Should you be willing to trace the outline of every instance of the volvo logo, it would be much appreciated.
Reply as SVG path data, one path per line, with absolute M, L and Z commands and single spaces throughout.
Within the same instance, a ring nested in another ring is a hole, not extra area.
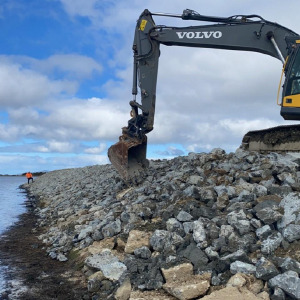
M 201 32 L 176 32 L 177 36 L 178 34 L 179 39 L 187 38 L 188 39 L 208 39 L 212 37 L 217 39 L 222 37 L 222 32 L 218 31 L 203 31 Z

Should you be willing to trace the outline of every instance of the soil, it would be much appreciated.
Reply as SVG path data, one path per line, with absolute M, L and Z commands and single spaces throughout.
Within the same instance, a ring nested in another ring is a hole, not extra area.
M 43 244 L 37 237 L 43 232 L 43 229 L 36 226 L 37 221 L 37 217 L 34 213 L 33 208 L 35 204 L 33 199 L 26 201 L 27 212 L 21 215 L 18 222 L 12 227 L 7 230 L 0 238 L 0 264 L 7 267 L 7 272 L 6 277 L 8 284 L 5 292 L 0 295 L 0 299 L 44 300 L 57 299 L 65 300 L 88 299 L 87 289 L 81 276 L 81 272 L 76 271 L 76 265 L 73 261 L 61 262 L 51 259 L 47 254 Z

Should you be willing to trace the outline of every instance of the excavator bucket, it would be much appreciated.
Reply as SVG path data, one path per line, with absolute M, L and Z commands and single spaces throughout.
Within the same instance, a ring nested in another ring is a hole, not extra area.
M 142 179 L 148 166 L 149 166 L 149 162 L 146 158 L 147 142 L 147 137 L 145 136 L 141 139 L 131 137 L 125 134 L 119 137 L 119 142 L 111 146 L 108 150 L 108 156 L 112 164 L 116 169 L 124 180 L 129 183 L 135 183 Z

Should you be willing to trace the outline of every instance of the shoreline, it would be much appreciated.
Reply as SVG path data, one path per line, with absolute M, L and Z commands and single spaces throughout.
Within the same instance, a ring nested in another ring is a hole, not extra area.
M 216 149 L 209 153 L 191 153 L 185 157 L 177 157 L 172 160 L 151 161 L 145 180 L 138 185 L 129 187 L 123 182 L 111 165 L 98 165 L 81 168 L 52 171 L 38 178 L 32 184 L 23 184 L 28 196 L 28 214 L 22 215 L 19 223 L 9 231 L 8 240 L 0 253 L 9 250 L 10 265 L 16 266 L 13 275 L 22 279 L 27 289 L 19 299 L 60 299 L 127 300 L 222 299 L 269 300 L 275 297 L 300 299 L 300 200 L 299 160 L 288 154 L 283 155 L 275 153 L 263 154 L 241 150 L 227 154 L 221 149 Z
M 75 273 L 72 266 L 72 260 L 64 263 L 51 259 L 47 254 L 45 250 L 45 246 L 37 237 L 43 233 L 44 229 L 36 225 L 38 220 L 35 210 L 38 201 L 33 197 L 28 195 L 28 190 L 22 186 L 21 187 L 27 194 L 27 200 L 23 203 L 26 208 L 26 212 L 20 215 L 17 222 L 1 234 L 0 255 L 0 260 L 1 266 L 7 266 L 4 276 L 5 282 L 5 290 L 0 297 L 1 299 L 44 300 L 56 299 L 67 300 L 83 299 L 87 289 L 77 280 L 72 280 Z

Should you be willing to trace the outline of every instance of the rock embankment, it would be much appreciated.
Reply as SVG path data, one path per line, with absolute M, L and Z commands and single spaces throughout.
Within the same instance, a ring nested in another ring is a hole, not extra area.
M 40 207 L 35 210 L 39 218 L 39 226 L 45 228 L 45 233 L 39 237 L 43 242 L 49 257 L 63 262 L 72 259 L 85 276 L 87 291 L 87 299 L 115 299 L 119 300 L 156 299 L 223 299 L 270 299 L 275 300 L 300 299 L 300 205 L 299 160 L 292 156 L 273 153 L 266 155 L 239 149 L 234 153 L 227 154 L 221 149 L 215 149 L 209 153 L 192 153 L 185 157 L 178 157 L 172 160 L 152 161 L 145 181 L 137 186 L 126 186 L 111 165 L 95 166 L 50 172 L 40 177 L 27 188 L 31 196 L 35 196 Z

